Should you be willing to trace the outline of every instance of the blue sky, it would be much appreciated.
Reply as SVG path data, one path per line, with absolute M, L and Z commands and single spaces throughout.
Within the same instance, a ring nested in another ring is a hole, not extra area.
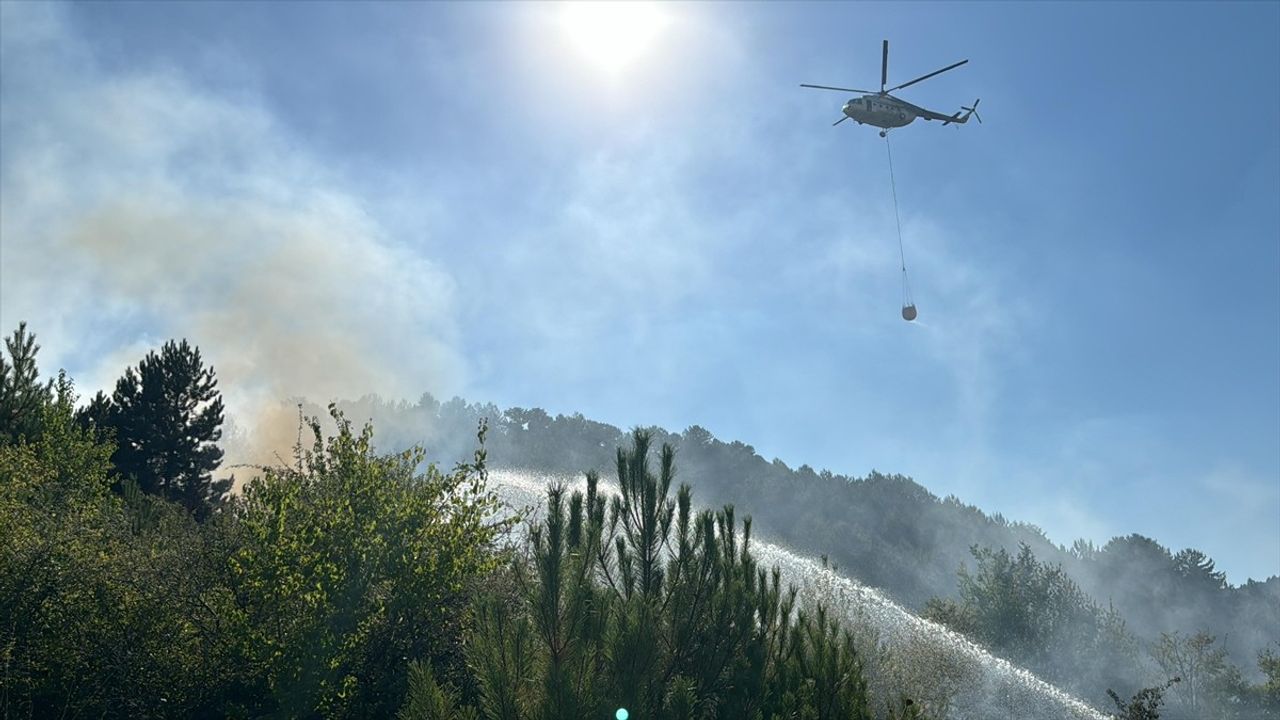
M 782 460 L 860 476 L 872 469 L 909 474 L 930 489 L 1039 525 L 1058 543 L 1138 532 L 1211 554 L 1233 582 L 1280 574 L 1280 4 L 1264 4 L 662 4 L 662 24 L 625 67 L 580 49 L 559 4 L 2 4 L 0 15 L 0 324 L 28 320 L 42 339 L 45 369 L 65 366 L 88 393 L 111 382 L 149 347 L 178 334 L 194 340 L 214 363 L 239 424 L 253 428 L 261 403 L 300 392 L 319 400 L 374 392 L 413 399 L 422 392 L 588 415 L 618 425 L 702 426 Z M 869 127 L 832 126 L 846 95 L 798 88 L 800 82 L 874 87 L 882 38 L 891 40 L 890 82 L 901 82 L 967 57 L 970 64 L 901 92 L 907 100 L 947 113 L 981 96 L 983 121 L 955 129 L 919 122 L 892 134 L 907 263 L 921 320 L 901 321 L 898 258 L 884 142 Z

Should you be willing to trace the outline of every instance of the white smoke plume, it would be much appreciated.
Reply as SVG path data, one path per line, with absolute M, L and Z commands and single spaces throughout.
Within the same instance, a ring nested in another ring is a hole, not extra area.
M 390 235 L 364 211 L 360 195 L 347 189 L 341 176 L 299 150 L 250 91 L 233 96 L 203 90 L 169 68 L 107 72 L 73 32 L 59 7 L 7 3 L 2 8 L 3 113 L 0 117 L 0 321 L 6 333 L 24 319 L 40 338 L 44 374 L 65 366 L 86 394 L 109 388 L 125 367 L 169 338 L 185 337 L 198 346 L 217 372 L 238 437 L 255 439 L 256 450 L 232 444 L 230 461 L 265 462 L 296 439 L 296 417 L 281 400 L 301 395 L 318 402 L 375 392 L 403 398 L 427 390 L 448 396 L 465 380 L 453 319 L 455 288 L 450 276 Z

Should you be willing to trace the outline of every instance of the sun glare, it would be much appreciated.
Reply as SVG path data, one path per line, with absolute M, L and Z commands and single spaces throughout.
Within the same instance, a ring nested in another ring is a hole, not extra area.
M 628 69 L 649 50 L 668 19 L 657 3 L 647 2 L 567 2 L 562 7 L 562 24 L 570 41 L 586 63 L 610 77 L 615 77 Z

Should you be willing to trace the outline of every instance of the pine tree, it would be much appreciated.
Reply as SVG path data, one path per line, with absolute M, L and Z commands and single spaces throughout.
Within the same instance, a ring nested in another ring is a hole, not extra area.
M 40 348 L 35 342 L 35 335 L 26 333 L 26 323 L 22 322 L 12 336 L 5 340 L 9 361 L 0 352 L 0 444 L 15 443 L 21 436 L 33 441 L 41 429 L 44 409 L 53 399 L 53 381 L 39 383 L 36 356 Z
M 184 341 L 168 341 L 158 354 L 151 351 L 135 368 L 129 368 L 117 382 L 114 393 L 108 398 L 100 392 L 81 414 L 82 421 L 112 434 L 117 447 L 112 459 L 122 488 L 124 478 L 131 478 L 142 491 L 180 503 L 198 519 L 205 519 L 225 500 L 230 490 L 230 479 L 214 480 L 211 473 L 221 464 L 223 453 L 216 443 L 220 440 L 223 406 L 213 368 L 204 366 L 198 349 Z
M 459 706 L 456 693 L 451 686 L 439 684 L 436 679 L 429 663 L 423 663 L 416 660 L 410 663 L 408 673 L 408 684 L 405 703 L 397 714 L 397 720 L 476 720 L 477 714 L 473 708 Z
M 1228 586 L 1225 572 L 1216 570 L 1214 561 L 1202 552 L 1188 547 L 1174 555 L 1172 561 L 1173 569 L 1179 576 L 1192 582 L 1195 589 L 1202 591 L 1214 591 L 1225 590 Z
M 750 550 L 751 521 L 736 522 L 733 507 L 693 514 L 691 489 L 683 484 L 673 496 L 669 493 L 675 473 L 673 449 L 664 444 L 656 474 L 646 461 L 651 437 L 637 430 L 630 450 L 618 450 L 618 494 L 607 502 L 595 472 L 588 473 L 586 493 L 550 488 L 544 520 L 530 531 L 529 555 L 509 568 L 516 596 L 506 603 L 481 602 L 468 660 L 480 687 L 480 705 L 487 720 L 553 720 L 572 717 L 606 717 L 625 707 L 631 717 L 679 720 L 708 717 L 740 718 L 829 718 L 868 720 L 867 687 L 852 637 L 819 606 L 812 617 L 794 611 L 797 591 L 781 588 L 779 570 L 760 570 Z

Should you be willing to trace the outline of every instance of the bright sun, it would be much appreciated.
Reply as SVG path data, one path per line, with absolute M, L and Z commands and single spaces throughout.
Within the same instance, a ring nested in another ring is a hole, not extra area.
M 657 3 L 647 2 L 567 2 L 562 7 L 562 24 L 569 39 L 587 63 L 611 77 L 616 77 L 635 63 L 651 47 L 668 20 Z

